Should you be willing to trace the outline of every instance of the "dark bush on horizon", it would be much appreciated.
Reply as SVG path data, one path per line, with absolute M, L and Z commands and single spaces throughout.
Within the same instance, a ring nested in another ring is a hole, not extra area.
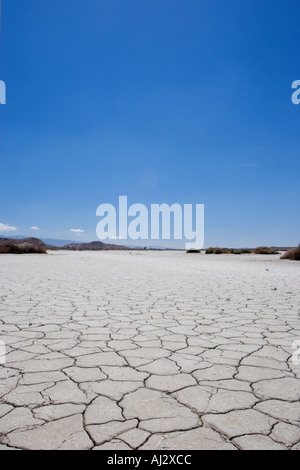
M 300 245 L 299 243 L 298 247 L 292 248 L 282 255 L 280 259 L 298 260 L 300 260 Z
M 251 250 L 249 249 L 230 249 L 229 252 L 233 254 L 239 254 L 237 255 L 244 254 L 250 254 L 251 252 Z
M 209 247 L 208 249 L 207 247 L 205 254 L 237 254 L 235 255 L 247 254 L 251 253 L 251 250 L 247 249 L 239 249 L 229 248 Z
M 210 247 L 206 249 L 205 254 L 220 254 L 224 253 L 224 249 L 223 251 L 222 249 L 218 247 L 214 248 L 215 247 Z
M 253 251 L 254 254 L 260 254 L 269 255 L 278 254 L 280 253 L 273 248 L 264 246 L 261 246 L 256 248 Z
M 5 245 L 0 245 L 0 254 L 46 254 L 46 252 L 44 249 L 35 247 L 36 246 L 28 245 L 18 245 L 9 244 Z

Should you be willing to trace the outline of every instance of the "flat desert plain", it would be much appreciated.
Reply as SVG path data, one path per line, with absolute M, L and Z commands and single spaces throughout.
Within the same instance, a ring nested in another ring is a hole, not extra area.
M 0 260 L 0 339 L 6 346 L 6 363 L 0 366 L 0 449 L 161 449 L 183 450 L 198 449 L 300 449 L 300 381 L 300 354 L 296 351 L 300 346 L 300 263 L 280 260 L 278 255 L 208 255 L 171 251 L 61 252 L 39 255 L 1 255 Z

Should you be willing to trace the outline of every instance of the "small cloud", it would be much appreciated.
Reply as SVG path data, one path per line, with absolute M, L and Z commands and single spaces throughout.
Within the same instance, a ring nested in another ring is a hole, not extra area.
M 31 229 L 32 230 L 40 230 L 40 228 L 36 226 L 32 226 Z
M 0 224 L 0 232 L 6 232 L 15 231 L 18 229 L 15 227 L 9 226 L 5 224 L 1 223 Z
M 70 229 L 71 232 L 76 233 L 82 233 L 85 231 L 81 229 Z

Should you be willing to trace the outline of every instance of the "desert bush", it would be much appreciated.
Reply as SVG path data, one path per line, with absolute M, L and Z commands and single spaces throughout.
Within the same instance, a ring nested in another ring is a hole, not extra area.
M 281 259 L 298 260 L 300 260 L 300 245 L 299 243 L 298 247 L 292 248 L 286 252 L 281 256 Z
M 258 254 L 270 255 L 273 254 L 279 254 L 279 252 L 274 249 L 270 247 L 262 246 L 258 247 L 253 250 L 253 253 Z
M 13 246 L 14 245 L 0 245 L 0 254 L 4 254 L 9 253 Z
M 21 254 L 46 254 L 46 250 L 44 248 L 36 247 L 32 245 L 19 245 L 21 246 L 17 247 L 21 249 Z
M 0 254 L 28 254 L 32 253 L 45 254 L 46 252 L 44 249 L 35 247 L 31 245 L 23 245 L 3 244 L 5 245 L 0 245 Z
M 231 253 L 239 255 L 244 254 L 250 254 L 251 252 L 251 250 L 249 249 L 234 249 L 230 251 Z
M 221 254 L 226 252 L 222 249 L 218 247 L 210 247 L 206 249 L 205 254 Z
M 233 248 L 224 248 L 214 247 L 210 247 L 206 249 L 205 253 L 208 254 L 233 254 L 237 255 L 246 254 L 250 254 L 255 251 L 249 249 L 243 248 L 239 249 Z M 273 251 L 272 254 L 277 252 Z M 269 250 L 268 248 L 265 249 Z

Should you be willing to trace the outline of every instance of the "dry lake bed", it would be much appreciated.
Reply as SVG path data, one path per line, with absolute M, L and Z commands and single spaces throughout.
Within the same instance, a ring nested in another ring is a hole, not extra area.
M 0 366 L 0 449 L 153 449 L 275 449 L 300 449 L 300 350 L 300 288 L 300 263 L 280 260 L 278 255 L 202 255 L 182 252 L 121 251 L 111 252 L 61 252 L 42 255 L 1 255 L 0 260 L 0 340 L 6 348 L 6 362 Z

